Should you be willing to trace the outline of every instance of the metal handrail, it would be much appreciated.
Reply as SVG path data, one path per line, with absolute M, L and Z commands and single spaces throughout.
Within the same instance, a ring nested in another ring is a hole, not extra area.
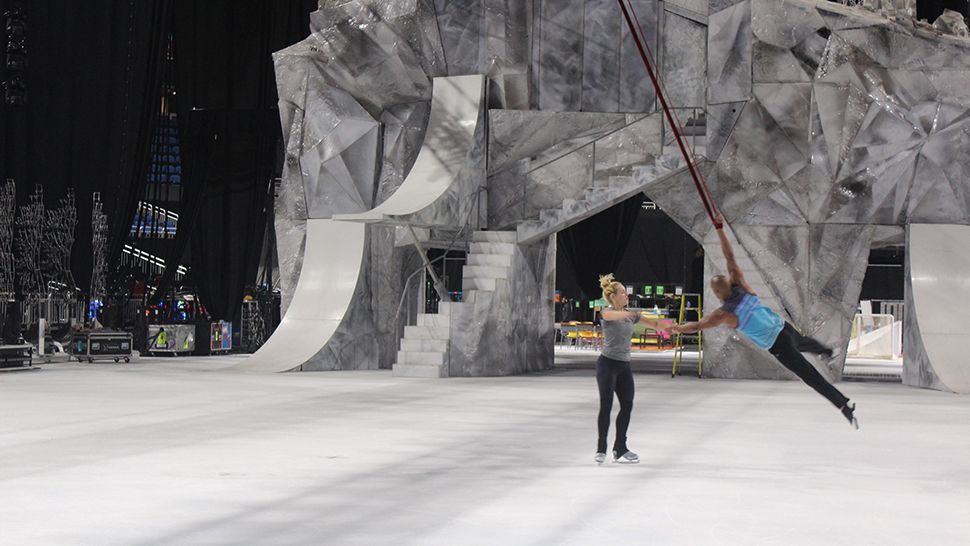
M 403 286 L 403 290 L 395 316 L 395 324 L 399 322 L 402 307 L 405 301 L 409 297 L 408 286 L 412 278 L 419 273 L 426 270 L 427 266 L 447 258 L 448 254 L 452 251 L 455 244 L 465 231 L 469 227 L 472 213 L 476 212 L 480 215 L 480 202 L 482 193 L 487 190 L 487 186 L 480 186 L 475 193 L 475 203 L 469 210 L 469 212 L 459 230 L 446 247 L 444 254 L 413 271 L 406 279 Z M 407 321 L 410 322 L 410 315 Z

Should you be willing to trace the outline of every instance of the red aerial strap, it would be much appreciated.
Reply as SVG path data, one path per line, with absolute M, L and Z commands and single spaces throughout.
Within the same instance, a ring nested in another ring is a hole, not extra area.
M 646 44 L 638 21 L 634 22 L 636 15 L 631 4 L 627 5 L 629 0 L 618 0 L 621 9 L 637 47 L 642 60 L 653 85 L 662 108 L 675 136 L 678 145 L 685 160 L 697 191 L 708 215 L 714 225 L 718 229 L 722 227 L 715 219 L 717 210 L 703 177 L 686 145 L 679 122 L 669 106 L 662 86 L 652 67 Z

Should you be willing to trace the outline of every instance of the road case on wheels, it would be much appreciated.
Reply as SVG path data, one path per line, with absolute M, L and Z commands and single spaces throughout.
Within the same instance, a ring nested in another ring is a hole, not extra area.
M 79 362 L 83 361 L 92 362 L 96 360 L 113 360 L 118 363 L 122 358 L 125 362 L 129 362 L 132 354 L 132 335 L 126 332 L 106 331 L 93 331 L 73 334 L 71 346 L 72 354 Z

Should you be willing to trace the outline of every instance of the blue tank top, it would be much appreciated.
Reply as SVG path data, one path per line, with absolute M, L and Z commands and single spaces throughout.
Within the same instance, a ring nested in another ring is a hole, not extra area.
M 761 348 L 770 349 L 783 329 L 785 322 L 778 314 L 762 304 L 757 296 L 748 292 L 742 286 L 732 286 L 732 292 L 730 297 L 724 301 L 721 309 L 734 314 L 738 319 L 737 330 L 745 335 Z

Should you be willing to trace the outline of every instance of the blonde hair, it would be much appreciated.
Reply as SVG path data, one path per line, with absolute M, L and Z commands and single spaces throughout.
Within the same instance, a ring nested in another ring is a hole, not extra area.
M 615 280 L 614 276 L 612 273 L 600 276 L 599 280 L 602 291 L 602 297 L 608 304 L 613 305 L 612 298 L 618 293 L 621 283 Z

